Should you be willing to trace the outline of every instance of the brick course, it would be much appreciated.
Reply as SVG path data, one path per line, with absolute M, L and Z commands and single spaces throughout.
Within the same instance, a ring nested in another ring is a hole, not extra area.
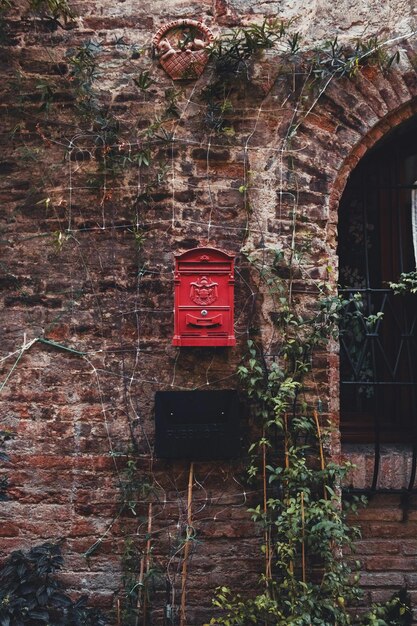
M 229 118 L 233 139 L 204 130 L 196 91 L 206 83 L 204 75 L 197 84 L 184 84 L 177 99 L 181 117 L 165 124 L 175 139 L 157 154 L 168 166 L 167 180 L 144 198 L 147 172 L 128 162 L 114 175 L 99 171 L 104 159 L 92 128 L 79 133 L 68 71 L 68 53 L 89 38 L 102 43 L 97 56 L 100 95 L 125 129 L 143 128 L 166 107 L 164 92 L 173 84 L 146 54 L 153 32 L 167 20 L 187 16 L 205 19 L 216 31 L 249 17 L 237 2 L 141 3 L 133 16 L 119 4 L 86 2 L 76 5 L 81 17 L 74 30 L 50 29 L 44 22 L 12 13 L 2 58 L 1 209 L 2 249 L 2 356 L 20 350 L 24 343 L 42 336 L 78 351 L 79 355 L 38 342 L 25 351 L 3 391 L 2 422 L 17 435 L 8 445 L 11 500 L 2 506 L 1 555 L 50 539 L 64 538 L 66 565 L 63 579 L 73 593 L 90 592 L 93 602 L 108 609 L 122 592 L 121 559 L 127 535 L 140 539 L 142 548 L 146 545 L 147 498 L 138 498 L 138 518 L 120 509 L 120 488 L 128 453 L 134 444 L 142 474 L 155 476 L 158 498 L 153 511 L 154 557 L 163 572 L 168 572 L 178 593 L 181 584 L 180 561 L 175 547 L 186 528 L 188 463 L 152 460 L 154 395 L 157 390 L 237 387 L 236 366 L 244 350 L 249 326 L 259 326 L 266 342 L 274 339 L 269 324 L 268 300 L 256 297 L 257 284 L 240 252 L 249 222 L 252 246 L 289 246 L 294 205 L 302 218 L 296 238 L 310 247 L 309 278 L 326 278 L 325 266 L 337 268 L 336 245 L 337 206 L 348 176 L 363 155 L 387 132 L 416 113 L 416 80 L 411 61 L 414 43 L 399 66 L 386 73 L 371 67 L 356 79 L 333 83 L 303 123 L 281 162 L 283 141 L 292 113 L 293 101 L 286 102 L 287 79 L 242 92 Z M 246 592 L 256 586 L 261 566 L 260 533 L 245 510 L 258 495 L 243 485 L 244 461 L 237 462 L 196 463 L 192 522 L 196 531 L 187 584 L 188 624 L 199 626 L 212 616 L 211 599 L 215 586 L 227 583 Z M 234 349 L 177 349 L 172 347 L 172 254 L 206 243 L 237 254 L 236 310 L 238 346 Z M 358 517 L 364 533 L 357 547 L 364 564 L 362 576 L 368 602 L 386 597 L 404 582 L 417 595 L 414 503 L 405 518 L 398 500 L 379 497 Z M 325 414 L 338 424 L 336 345 L 329 354 L 317 355 L 316 383 L 320 384 Z M 145 95 L 132 82 L 142 66 L 150 68 L 157 81 Z M 46 80 L 56 81 L 50 111 L 40 112 L 42 86 Z M 160 581 L 155 588 L 153 622 L 161 625 L 165 596 Z M 312 285 L 303 275 L 294 284 L 307 308 Z M 356 486 L 368 479 L 365 454 L 357 453 Z M 250 214 L 241 189 L 249 172 Z M 19 352 L 2 362 L 4 381 Z M 105 538 L 88 560 L 83 556 L 100 537 Z M 251 435 L 248 415 L 244 417 L 244 441 Z M 144 233 L 143 245 L 135 240 L 135 229 Z M 118 151 L 129 156 L 128 142 Z M 293 157 L 293 169 L 288 169 L 287 156 Z M 138 133 L 128 133 L 131 142 Z

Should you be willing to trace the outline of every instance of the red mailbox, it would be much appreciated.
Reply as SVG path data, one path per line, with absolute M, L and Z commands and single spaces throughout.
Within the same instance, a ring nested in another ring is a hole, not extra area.
M 174 336 L 172 345 L 181 346 L 232 346 L 236 344 L 234 333 L 234 256 L 213 248 L 195 248 L 175 257 Z

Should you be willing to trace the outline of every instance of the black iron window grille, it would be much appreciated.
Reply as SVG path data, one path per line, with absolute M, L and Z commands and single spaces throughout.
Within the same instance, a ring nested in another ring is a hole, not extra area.
M 415 224 L 417 177 L 417 123 L 410 125 L 400 128 L 363 159 L 351 176 L 340 204 L 339 217 L 339 257 L 340 295 L 344 303 L 340 326 L 341 433 L 343 442 L 374 445 L 374 465 L 370 490 L 378 489 L 382 447 L 386 444 L 400 444 L 411 456 L 410 471 L 403 489 L 414 490 L 417 464 L 417 295 L 396 295 L 390 287 L 390 282 L 397 282 L 401 273 L 415 270 Z

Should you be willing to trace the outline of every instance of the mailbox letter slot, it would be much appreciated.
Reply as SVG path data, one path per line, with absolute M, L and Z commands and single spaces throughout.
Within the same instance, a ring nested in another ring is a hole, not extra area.
M 187 313 L 186 319 L 188 325 L 199 327 L 206 327 L 221 326 L 223 322 L 222 321 L 222 315 L 220 314 L 215 316 L 211 318 L 198 318 L 191 315 Z
M 236 343 L 234 333 L 234 256 L 213 248 L 196 248 L 175 257 L 174 336 L 172 345 L 183 346 L 232 346 Z

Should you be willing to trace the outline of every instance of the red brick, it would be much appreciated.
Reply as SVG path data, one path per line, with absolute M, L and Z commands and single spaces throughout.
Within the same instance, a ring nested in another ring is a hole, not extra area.
M 19 527 L 16 525 L 12 523 L 2 523 L 0 526 L 0 536 L 3 537 L 16 537 L 20 534 Z
M 173 140 L 155 147 L 155 154 L 169 165 L 167 180 L 145 196 L 141 194 L 154 174 L 127 161 L 114 180 L 106 179 L 106 192 L 88 189 L 105 160 L 89 121 L 77 119 L 68 89 L 68 52 L 88 38 L 102 42 L 97 58 L 103 102 L 116 115 L 127 141 L 119 155 L 134 155 L 138 138 L 154 116 L 163 116 L 172 82 L 142 48 L 150 43 L 155 25 L 180 16 L 184 3 L 167 4 L 163 15 L 150 16 L 139 4 L 133 17 L 121 2 L 116 6 L 86 2 L 79 28 L 45 31 L 42 20 L 16 19 L 12 24 L 14 40 L 2 89 L 4 133 L 0 138 L 2 149 L 2 239 L 8 241 L 1 258 L 3 304 L 8 305 L 2 336 L 3 354 L 19 349 L 25 331 L 29 339 L 40 335 L 87 353 L 87 359 L 55 347 L 37 344 L 24 354 L 3 392 L 3 411 L 18 436 L 10 445 L 10 493 L 14 500 L 2 503 L 2 556 L 16 548 L 28 548 L 46 539 L 64 538 L 66 568 L 62 578 L 77 595 L 86 591 L 95 605 L 110 607 L 116 592 L 121 596 L 121 559 L 127 538 L 136 544 L 139 559 L 146 545 L 148 499 L 154 499 L 151 539 L 156 562 L 175 576 L 182 562 L 171 554 L 186 523 L 189 462 L 169 462 L 153 459 L 154 395 L 159 390 L 236 387 L 235 369 L 246 349 L 247 327 L 261 325 L 267 335 L 267 321 L 252 307 L 257 286 L 240 253 L 247 225 L 255 245 L 292 248 L 292 198 L 297 198 L 302 218 L 295 240 L 311 248 L 311 259 L 294 279 L 294 295 L 308 312 L 318 296 L 313 281 L 323 279 L 329 262 L 336 268 L 337 206 L 349 175 L 361 158 L 391 129 L 417 112 L 410 100 L 416 92 L 415 75 L 403 65 L 384 75 L 375 67 L 365 68 L 358 79 L 335 81 L 299 129 L 291 144 L 283 142 L 294 114 L 294 100 L 286 100 L 286 68 L 279 68 L 270 50 L 253 86 L 240 95 L 231 92 L 234 108 L 229 117 L 235 137 L 207 131 L 203 123 L 205 103 L 199 100 L 199 91 L 209 77 L 179 86 L 178 104 L 182 118 L 162 121 Z M 246 495 L 240 479 L 244 462 L 195 463 L 193 514 L 197 538 L 192 550 L 187 586 L 190 625 L 209 622 L 213 587 L 229 582 L 249 595 L 256 588 L 263 565 L 262 532 L 247 516 L 246 507 L 257 502 L 258 494 Z M 231 351 L 177 350 L 172 347 L 172 253 L 207 243 L 237 254 L 236 309 L 238 313 L 239 345 Z M 359 516 L 363 534 L 356 554 L 364 560 L 367 600 L 381 598 L 406 581 L 416 595 L 416 512 L 412 506 L 406 522 L 398 500 L 376 498 Z M 323 421 L 338 425 L 338 361 L 334 344 L 315 360 L 315 380 L 307 382 L 305 398 L 315 402 L 318 383 L 323 406 Z M 138 457 L 138 479 L 153 475 L 158 488 L 150 495 L 133 494 L 137 515 L 125 509 L 120 516 L 120 481 L 124 480 L 128 453 Z M 246 19 L 235 2 L 205 0 L 191 4 L 197 19 L 207 15 L 214 28 Z M 40 84 L 54 77 L 57 101 L 48 112 L 39 112 Z M 149 67 L 157 82 L 144 94 L 133 85 L 142 67 Z M 5 94 L 7 78 L 16 67 L 29 101 L 16 104 L 17 82 Z M 363 462 L 352 480 L 368 481 L 372 459 L 357 452 Z M 156 623 L 162 623 L 166 596 L 163 589 L 151 609 Z M 71 226 L 76 231 L 58 250 L 57 237 Z M 247 185 L 252 212 L 250 216 L 238 187 Z M 339 452 L 338 433 L 332 433 L 329 448 L 335 456 Z M 134 229 L 144 230 L 143 246 L 135 244 Z M 87 561 L 83 555 L 97 540 L 101 543 Z M 77 147 L 67 156 L 64 147 L 71 137 Z M 2 363 L 3 381 L 14 359 Z M 391 481 L 396 471 L 393 463 L 386 474 Z M 328 283 L 336 290 L 336 270 Z

